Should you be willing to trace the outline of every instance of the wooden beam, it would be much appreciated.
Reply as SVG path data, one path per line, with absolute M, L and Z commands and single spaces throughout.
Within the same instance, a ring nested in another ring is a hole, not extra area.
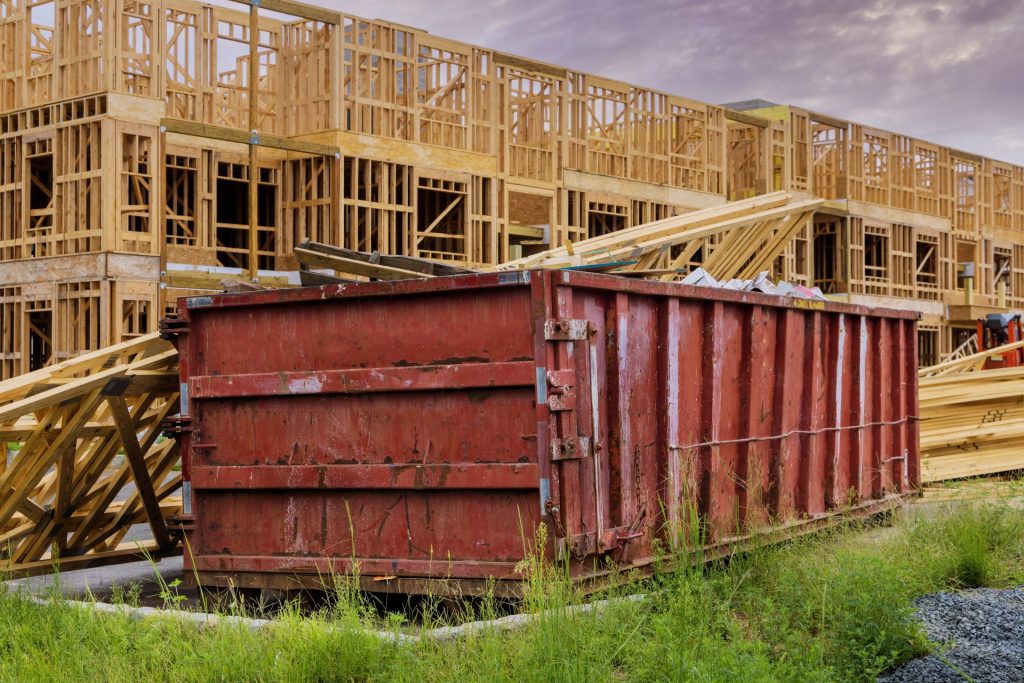
M 225 141 L 245 145 L 254 144 L 259 146 L 312 155 L 329 156 L 341 155 L 340 147 L 261 133 L 251 134 L 242 130 L 176 119 L 163 118 L 160 124 L 162 129 L 167 132 Z
M 464 197 L 463 195 L 459 195 L 441 212 L 436 216 L 430 224 L 423 230 L 417 232 L 418 237 L 422 238 L 429 235 L 441 222 L 444 218 L 462 202 Z
M 927 482 L 1024 469 L 1024 452 L 1019 448 L 1024 435 L 1024 365 L 1018 365 L 1024 355 L 1024 342 L 1016 342 L 923 368 L 919 372 L 920 447 L 922 454 L 922 480 Z M 987 361 L 1003 362 L 1003 367 L 983 369 Z
M 341 272 L 383 280 L 396 280 L 416 278 L 431 278 L 435 276 L 420 272 L 378 264 L 369 263 L 365 261 L 347 257 L 330 255 L 301 248 L 295 248 L 295 255 L 304 264 L 312 267 L 327 268 Z
M 347 264 L 351 267 L 355 261 L 369 268 L 374 268 L 380 266 L 397 271 L 414 273 L 419 276 L 427 277 L 473 273 L 478 271 L 463 267 L 415 257 L 388 255 L 362 252 L 314 242 L 307 240 L 302 242 L 296 250 L 296 255 L 302 265 L 314 265 L 308 261 L 312 252 L 329 259 L 338 259 L 330 263 Z
M 950 149 L 950 153 L 953 157 L 972 162 L 979 165 L 983 163 L 984 159 L 982 156 L 956 149 Z
M 247 95 L 248 99 L 248 128 L 251 134 L 248 146 L 248 182 L 247 186 L 248 202 L 247 216 L 248 220 L 248 273 L 251 281 L 257 281 L 259 271 L 258 254 L 259 243 L 258 216 L 259 203 L 258 198 L 259 178 L 257 134 L 258 129 L 259 75 L 259 25 L 258 8 L 263 0 L 252 0 L 249 4 L 249 46 Z
M 846 130 L 850 125 L 848 121 L 813 112 L 809 112 L 811 123 L 818 123 L 842 130 Z
M 293 16 L 339 26 L 342 22 L 342 15 L 335 11 L 291 0 L 232 0 L 238 3 Z
M 21 445 L 0 478 L 0 538 L 9 551 L 0 562 L 0 571 L 18 576 L 39 572 L 73 556 L 74 562 L 97 563 L 116 560 L 106 539 L 121 539 L 128 526 L 145 521 L 148 513 L 161 548 L 174 546 L 162 519 L 181 510 L 180 499 L 173 497 L 181 482 L 170 469 L 178 454 L 174 440 L 155 445 L 164 417 L 178 410 L 177 352 L 156 334 L 147 336 L 0 383 L 0 433 Z M 120 502 L 114 499 L 135 478 L 137 490 Z M 125 463 L 112 465 L 122 447 L 127 455 Z M 154 508 L 148 491 L 160 491 Z M 118 401 L 108 410 L 111 395 Z M 140 443 L 137 433 L 146 433 Z
M 160 547 L 168 547 L 170 540 L 146 462 L 137 438 L 135 425 L 123 396 L 106 394 L 106 398 L 113 419 L 125 450 L 126 458 L 131 468 L 137 489 L 143 502 L 154 537 Z
M 568 72 L 564 67 L 560 67 L 504 53 L 495 52 L 494 55 L 494 60 L 496 64 L 511 67 L 520 70 L 550 76 L 554 78 L 563 80 L 567 78 Z
M 768 128 L 771 124 L 771 120 L 735 110 L 725 109 L 725 117 L 729 120 L 755 126 L 762 128 Z

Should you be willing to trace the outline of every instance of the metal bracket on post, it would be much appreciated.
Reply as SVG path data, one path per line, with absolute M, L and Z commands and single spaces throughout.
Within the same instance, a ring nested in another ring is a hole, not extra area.
M 545 340 L 550 341 L 566 341 L 585 340 L 589 338 L 592 332 L 589 321 L 582 319 L 547 319 L 544 326 Z
M 172 341 L 179 335 L 188 333 L 189 329 L 188 321 L 175 317 L 162 318 L 158 323 L 158 328 L 161 338 L 168 341 Z
M 191 417 L 187 415 L 181 415 L 165 418 L 161 423 L 161 433 L 168 438 L 179 440 L 182 434 L 191 434 L 192 428 Z
M 551 456 L 553 461 L 560 461 L 578 459 L 592 456 L 591 441 L 590 437 L 580 436 L 551 440 Z

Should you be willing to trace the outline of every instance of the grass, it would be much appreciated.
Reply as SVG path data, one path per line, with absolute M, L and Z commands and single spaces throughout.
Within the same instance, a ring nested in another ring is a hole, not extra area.
M 531 577 L 525 605 L 541 616 L 517 632 L 482 632 L 455 642 L 396 643 L 365 632 L 362 627 L 395 628 L 401 617 L 381 617 L 342 579 L 335 602 L 310 618 L 289 605 L 274 627 L 257 632 L 229 625 L 205 629 L 171 620 L 132 621 L 125 617 L 95 614 L 58 605 L 36 605 L 14 595 L 0 595 L 0 681 L 19 681 L 631 681 L 865 681 L 931 648 L 913 618 L 912 599 L 937 590 L 1024 584 L 1024 510 L 997 501 L 936 506 L 897 516 L 891 526 L 854 526 L 801 539 L 705 567 L 663 573 L 630 589 L 647 592 L 648 600 L 616 603 L 600 613 L 575 615 L 562 608 L 578 599 L 557 569 L 530 558 L 523 564 Z M 423 622 L 431 626 L 440 612 L 428 600 Z M 478 608 L 486 617 L 495 607 L 486 601 Z M 128 589 L 121 596 L 128 602 L 138 598 Z

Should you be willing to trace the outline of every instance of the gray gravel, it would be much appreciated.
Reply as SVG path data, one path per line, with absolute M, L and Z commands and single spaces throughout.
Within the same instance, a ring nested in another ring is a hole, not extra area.
M 879 683 L 961 683 L 966 680 L 981 683 L 1024 683 L 1024 587 L 1010 590 L 978 589 L 956 593 L 941 592 L 920 598 L 915 604 L 917 613 L 929 638 L 940 645 L 937 653 L 913 661 L 902 667 L 879 678 Z

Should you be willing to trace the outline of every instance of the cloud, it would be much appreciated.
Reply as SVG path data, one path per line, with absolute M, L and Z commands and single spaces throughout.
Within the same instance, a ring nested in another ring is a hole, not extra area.
M 803 106 L 828 114 L 1024 165 L 1024 51 L 1019 48 L 1024 29 L 1024 3 L 1019 0 L 742 0 L 500 0 L 493 2 L 462 0 L 412 0 L 386 5 L 368 0 L 354 0 L 335 7 L 360 16 L 379 16 L 445 36 L 705 101 L 724 102 L 756 98 Z

